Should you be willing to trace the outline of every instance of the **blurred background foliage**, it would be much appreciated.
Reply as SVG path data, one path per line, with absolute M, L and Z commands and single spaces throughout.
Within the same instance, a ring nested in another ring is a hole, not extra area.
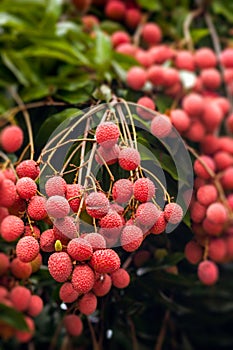
M 133 59 L 113 51 L 109 35 L 117 28 L 123 28 L 122 24 L 106 20 L 102 12 L 94 5 L 89 12 L 99 16 L 100 24 L 94 36 L 84 31 L 80 14 L 69 1 L 55 0 L 0 0 L 0 125 L 3 126 L 11 118 L 15 118 L 18 123 L 25 127 L 21 112 L 25 103 L 29 111 L 35 138 L 36 158 L 52 132 L 58 125 L 75 112 L 99 101 L 108 101 L 114 95 L 136 102 L 139 93 L 126 89 L 123 83 L 127 69 L 135 63 Z M 215 286 L 205 287 L 197 280 L 195 267 L 189 265 L 184 258 L 183 251 L 185 244 L 193 236 L 187 219 L 172 234 L 148 237 L 140 249 L 142 257 L 137 259 L 133 256 L 129 271 L 132 277 L 132 282 L 126 290 L 120 292 L 113 289 L 111 293 L 101 301 L 101 313 L 93 316 L 91 321 L 99 337 L 103 337 L 104 349 L 119 350 L 152 350 L 171 349 L 184 350 L 233 349 L 233 281 L 232 277 L 233 265 L 228 263 L 221 267 L 221 278 Z M 172 43 L 176 47 L 182 47 L 184 40 L 184 23 L 189 16 L 193 16 L 190 31 L 195 48 L 213 45 L 205 19 L 204 13 L 209 12 L 217 29 L 222 47 L 232 46 L 233 16 L 233 2 L 228 0 L 179 0 L 136 0 L 150 19 L 160 25 L 164 34 L 164 42 Z M 65 312 L 60 308 L 58 294 L 59 286 L 50 277 L 45 267 L 35 275 L 32 282 L 36 291 L 41 290 L 44 299 L 47 303 L 42 313 L 36 320 L 37 331 L 34 340 L 35 349 L 49 348 L 56 328 Z M 87 320 L 85 320 L 85 330 L 83 335 L 69 343 L 63 330 L 56 339 L 57 345 L 64 349 L 88 350 L 93 349 Z M 0 320 L 7 320 L 15 326 L 22 327 L 22 319 L 16 312 L 11 314 L 7 307 L 0 307 Z M 0 350 L 23 349 L 34 349 L 30 344 L 20 346 L 13 341 L 0 340 Z M 163 109 L 168 109 L 172 101 L 164 96 L 159 96 L 157 103 Z M 205 10 L 201 15 L 195 15 L 200 8 Z

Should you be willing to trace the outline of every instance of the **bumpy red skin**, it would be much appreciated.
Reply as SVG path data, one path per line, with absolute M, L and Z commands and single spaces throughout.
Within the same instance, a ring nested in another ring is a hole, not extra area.
M 96 310 L 97 306 L 97 299 L 96 295 L 92 292 L 90 292 L 86 294 L 81 298 L 79 299 L 78 303 L 78 307 L 81 313 L 85 315 L 91 315 Z
M 19 178 L 25 177 L 29 177 L 34 180 L 39 176 L 40 171 L 39 167 L 35 161 L 33 160 L 25 160 L 23 161 L 17 165 L 16 170 L 16 172 Z
M 70 210 L 70 206 L 68 200 L 63 197 L 58 195 L 54 195 L 54 196 L 49 197 L 46 203 L 46 208 L 48 215 L 53 216 L 51 217 L 59 219 L 63 218 L 69 214 Z
M 100 297 L 104 296 L 109 293 L 110 290 L 112 286 L 112 281 L 111 277 L 107 274 L 103 274 L 105 275 L 101 275 L 96 278 L 92 291 L 96 294 L 95 295 Z
M 71 281 L 74 289 L 80 294 L 88 293 L 93 287 L 95 281 L 95 277 L 94 272 L 91 267 L 85 264 L 86 265 L 80 265 L 76 266 L 72 274 L 72 278 Z
M 121 268 L 111 274 L 110 276 L 111 276 L 113 286 L 115 286 L 117 288 L 121 289 L 125 288 L 129 285 L 130 281 L 130 276 L 128 272 L 123 268 Z
M 224 262 L 226 257 L 227 257 L 227 247 L 225 239 L 221 238 L 213 238 L 209 241 L 208 250 L 208 256 L 210 259 L 211 260 L 218 263 L 222 263 Z
M 13 215 L 9 215 L 3 219 L 0 226 L 0 230 L 2 238 L 8 242 L 11 242 L 15 240 L 21 236 L 23 234 L 24 230 L 24 222 L 18 217 Z
M 16 278 L 21 279 L 25 279 L 29 278 L 32 273 L 32 267 L 30 263 L 26 263 L 22 262 L 19 258 L 16 258 L 11 261 L 11 263 L 10 268 L 11 272 Z
M 21 147 L 22 146 L 24 137 L 23 132 L 21 128 L 15 125 L 11 125 L 6 127 L 1 131 L 0 138 L 0 142 L 2 147 L 6 152 L 11 153 L 18 151 Z
M 112 194 L 113 198 L 117 203 L 121 204 L 126 203 L 131 199 L 133 192 L 133 184 L 130 180 L 126 179 L 120 179 L 115 182 L 112 189 Z
M 31 178 L 27 177 L 22 177 L 24 178 L 21 178 L 17 181 L 16 186 L 17 193 L 18 193 L 20 197 L 27 200 L 31 198 L 35 195 L 36 195 L 37 190 L 37 186 L 36 184 Z
M 200 186 L 197 191 L 197 198 L 201 205 L 207 206 L 216 201 L 218 197 L 218 192 L 215 186 L 211 184 L 207 184 L 207 185 Z
M 16 310 L 21 311 L 25 311 L 28 309 L 31 297 L 31 292 L 26 287 L 22 286 L 15 286 L 11 291 L 9 295 L 11 301 L 16 309 Z
M 150 179 L 146 178 L 138 178 L 140 179 L 136 180 L 133 186 L 133 192 L 135 199 L 143 203 L 149 201 L 154 197 L 155 193 L 155 188 L 154 184 Z
M 207 180 L 211 178 L 211 176 L 210 174 L 203 165 L 204 163 L 210 170 L 210 171 L 214 172 L 216 167 L 214 161 L 208 156 L 203 155 L 198 158 L 200 159 L 196 159 L 194 163 L 194 171 L 196 175 L 203 179 Z
M 195 54 L 194 57 L 195 63 L 198 68 L 202 69 L 209 68 L 213 68 L 215 67 L 217 63 L 217 59 L 215 54 L 212 49 L 205 47 L 201 47 L 203 48 L 198 49 Z
M 55 250 L 54 246 L 55 242 L 54 230 L 52 229 L 48 229 L 43 232 L 42 233 L 40 237 L 40 249 L 45 252 L 51 252 Z
M 87 196 L 85 203 L 86 203 L 86 210 L 89 215 L 93 217 L 98 219 L 101 218 L 106 215 L 108 211 L 110 206 L 109 202 L 107 198 L 103 193 L 99 192 L 93 192 Z
M 99 273 L 111 273 L 115 271 L 120 268 L 120 259 L 118 255 L 114 250 L 110 249 L 102 249 L 94 252 L 90 261 L 90 264 L 95 271 Z
M 225 206 L 221 203 L 216 202 L 211 204 L 210 204 L 208 208 L 207 207 L 206 217 L 211 221 L 216 224 L 224 224 L 228 219 L 228 213 Z
M 77 184 L 67 184 L 66 191 L 66 198 L 69 202 L 69 204 L 71 208 L 74 212 L 77 212 L 79 208 L 80 205 L 83 188 L 81 185 Z M 74 197 L 78 197 L 71 200 L 70 199 Z
M 60 196 L 64 196 L 66 192 L 67 186 L 66 181 L 60 176 L 54 176 L 50 178 L 49 178 L 46 183 L 45 186 L 45 191 L 47 196 L 49 197 L 57 195 Z
M 43 301 L 41 297 L 37 295 L 32 295 L 31 297 L 27 311 L 28 314 L 32 317 L 36 317 L 42 312 L 44 304 L 43 305 Z
M 39 244 L 37 240 L 31 236 L 23 236 L 18 242 L 16 246 L 16 252 L 17 256 L 21 261 L 26 262 L 30 262 L 36 258 L 36 257 L 39 253 L 40 248 Z
M 154 234 L 159 234 L 165 231 L 167 223 L 165 219 L 164 213 L 165 212 L 161 211 L 159 216 L 157 220 L 150 230 L 151 233 Z
M 79 230 L 79 224 L 74 222 L 74 218 L 70 216 L 66 216 L 66 217 L 60 219 L 56 219 L 54 222 L 54 227 L 53 225 L 55 240 L 61 240 L 62 244 L 67 244 L 70 238 L 71 239 L 77 237 L 77 234 Z
M 88 241 L 91 245 L 94 251 L 101 249 L 105 249 L 106 247 L 106 242 L 105 238 L 101 235 L 97 233 L 87 233 L 89 234 L 85 235 L 84 239 Z
M 197 223 L 201 223 L 204 219 L 206 215 L 206 207 L 199 202 L 197 201 L 195 201 L 192 205 L 190 211 L 190 215 L 193 222 Z
M 168 222 L 173 224 L 177 224 L 181 222 L 183 217 L 183 211 L 181 207 L 181 206 L 176 203 L 170 203 L 165 206 L 164 211 L 165 218 Z
M 132 148 L 124 148 L 120 151 L 118 159 L 120 167 L 124 169 L 124 170 L 131 171 L 135 170 L 140 164 L 141 159 L 140 156 L 139 152 L 136 149 Z
M 120 237 L 122 247 L 125 251 L 132 252 L 138 249 L 140 246 L 143 240 L 143 234 L 142 230 L 138 227 L 134 225 L 127 225 L 129 226 L 125 226 L 121 234 L 121 239 Z
M 198 266 L 198 276 L 201 282 L 206 285 L 214 285 L 217 281 L 219 277 L 219 271 L 217 266 L 214 262 L 207 260 L 203 260 L 205 261 L 200 262 Z
M 105 161 L 106 163 L 106 164 L 110 165 L 115 164 L 118 160 L 118 158 L 120 150 L 119 146 L 116 144 L 109 148 L 105 148 L 101 146 L 98 147 L 97 150 L 95 157 L 96 162 L 101 165 L 103 165 Z
M 82 238 L 78 237 L 80 238 L 75 238 L 71 240 L 68 244 L 67 249 L 68 254 L 72 257 L 72 259 L 79 261 L 83 261 L 88 260 L 90 259 L 93 253 L 93 249 L 91 245 L 88 241 L 83 238 Z
M 40 235 L 40 230 L 37 226 L 33 225 L 29 226 L 31 225 L 25 225 L 24 232 L 24 236 L 31 236 L 37 239 L 40 239 L 41 233 Z
M 83 330 L 83 325 L 82 321 L 79 316 L 72 314 L 68 315 L 65 315 L 64 320 L 64 325 L 66 330 L 69 335 L 73 336 L 77 336 L 81 335 L 81 334 Z
M 151 123 L 151 132 L 155 137 L 159 138 L 163 138 L 168 137 L 172 130 L 172 125 L 170 119 L 165 115 L 160 115 L 155 117 L 154 117 Z
M 62 301 L 66 303 L 71 303 L 78 299 L 79 294 L 73 287 L 72 283 L 70 282 L 65 282 L 61 287 L 59 291 L 59 296 Z
M 125 15 L 126 7 L 124 3 L 124 2 L 117 0 L 111 0 L 113 1 L 108 2 L 105 8 L 105 15 L 109 18 L 113 20 L 120 21 L 124 19 Z
M 96 131 L 96 135 L 95 133 L 97 143 L 101 145 L 103 148 L 107 148 L 112 147 L 117 143 L 120 133 L 118 126 L 112 122 L 105 122 L 103 123 L 98 125 Z
M 147 22 L 149 23 L 144 24 L 142 28 L 142 34 L 141 34 L 144 41 L 149 45 L 155 45 L 161 42 L 162 38 L 162 33 L 160 27 L 154 23 L 153 23 Z
M 38 220 L 42 220 L 46 218 L 47 216 L 46 204 L 46 200 L 44 197 L 38 196 L 33 196 L 29 202 L 27 210 L 28 214 L 30 217 L 32 219 L 37 221 Z
M 139 98 L 137 102 L 137 104 L 147 108 L 153 111 L 154 111 L 156 107 L 154 101 L 150 98 L 146 96 L 142 96 L 144 97 Z M 144 108 L 142 108 L 138 106 L 136 109 L 136 110 L 140 117 L 141 117 L 146 120 L 152 120 L 154 117 L 154 113 L 153 113 L 149 111 Z
M 119 235 L 122 227 L 123 225 L 122 221 L 122 217 L 115 211 L 111 210 L 109 210 L 108 214 L 102 218 L 101 218 L 99 223 L 101 228 L 101 234 L 102 234 L 107 237 L 115 237 Z
M 17 192 L 16 191 L 16 187 L 14 183 L 10 180 L 8 179 L 6 179 L 2 181 L 0 188 L 0 205 L 4 207 L 9 208 L 15 203 L 16 199 Z
M 56 252 L 51 255 L 50 256 L 48 262 L 48 268 L 51 275 L 57 282 L 63 282 L 67 281 L 67 280 L 71 274 L 72 270 L 72 262 L 69 256 L 66 252 Z
M 6 253 L 0 252 L 0 276 L 1 276 L 6 273 L 10 266 L 10 261 L 8 255 L 4 254 Z
M 151 202 L 146 202 L 148 203 L 143 203 L 138 206 L 136 213 L 136 222 L 140 225 L 142 225 L 148 227 L 148 229 L 152 228 L 158 219 L 160 215 L 160 210 Z
M 147 75 L 146 70 L 140 67 L 134 66 L 135 67 L 131 67 L 127 73 L 126 80 L 127 85 L 134 90 L 141 90 L 145 84 L 146 83 Z

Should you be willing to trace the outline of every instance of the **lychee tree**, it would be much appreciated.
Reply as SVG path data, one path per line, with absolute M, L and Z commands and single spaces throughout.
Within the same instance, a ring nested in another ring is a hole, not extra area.
M 0 78 L 0 335 L 0 349 L 92 349 L 96 350 L 113 349 L 231 349 L 233 345 L 231 326 L 232 319 L 233 203 L 233 125 L 232 98 L 233 92 L 232 5 L 230 1 L 182 1 L 178 2 L 143 0 L 53 0 L 45 1 L 23 0 L 2 0 L 0 4 L 1 41 Z

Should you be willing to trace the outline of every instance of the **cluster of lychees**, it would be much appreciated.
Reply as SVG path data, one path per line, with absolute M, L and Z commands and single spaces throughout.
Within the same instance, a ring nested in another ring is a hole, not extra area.
M 15 244 L 15 248 L 9 257 L 6 253 L 1 253 L 1 274 L 5 293 L 1 301 L 10 307 L 15 305 L 11 298 L 9 303 L 7 295 L 12 295 L 15 289 L 20 291 L 22 302 L 35 299 L 30 293 L 28 288 L 18 285 L 20 280 L 30 281 L 31 274 L 39 269 L 42 263 L 42 255 L 49 252 L 48 269 L 55 281 L 61 283 L 59 295 L 62 302 L 70 304 L 75 303 L 75 311 L 79 310 L 80 314 L 91 315 L 97 308 L 97 298 L 106 295 L 113 286 L 120 289 L 127 287 L 130 281 L 130 276 L 126 269 L 121 265 L 121 258 L 114 248 L 120 246 L 126 252 L 134 252 L 140 247 L 145 237 L 149 234 L 159 234 L 164 232 L 168 223 L 176 225 L 182 220 L 183 214 L 182 208 L 176 203 L 168 202 L 162 210 L 156 202 L 156 189 L 153 181 L 146 177 L 139 171 L 141 162 L 140 154 L 136 148 L 123 145 L 119 142 L 121 131 L 119 126 L 111 121 L 106 121 L 99 124 L 96 129 L 95 136 L 96 147 L 95 160 L 98 164 L 106 166 L 116 163 L 129 174 L 128 178 L 119 179 L 112 184 L 111 190 L 106 193 L 100 188 L 86 187 L 75 182 L 70 184 L 61 176 L 55 175 L 46 179 L 44 188 L 45 194 L 38 192 L 37 181 L 40 175 L 39 165 L 34 160 L 24 160 L 15 166 L 1 170 L 0 175 L 1 214 L 0 227 L 1 238 L 7 242 Z M 67 314 L 64 319 L 64 325 L 70 335 L 80 335 L 83 329 L 82 318 L 76 314 Z M 16 147 L 13 135 L 23 131 L 18 127 L 10 126 L 3 130 L 1 135 L 8 131 L 13 134 L 5 140 L 1 136 L 1 144 L 3 149 L 9 152 L 17 151 L 22 146 L 22 140 Z M 28 317 L 37 315 L 31 312 L 32 306 L 23 307 L 17 306 L 17 310 L 27 313 L 26 321 L 30 330 L 19 337 L 15 331 L 11 334 L 21 341 L 28 341 L 34 332 L 34 322 Z M 166 136 L 171 127 L 171 123 L 163 122 L 166 117 L 158 115 L 152 131 L 162 137 Z M 82 231 L 82 224 L 80 220 L 80 214 L 84 210 L 93 222 L 93 232 Z M 47 229 L 40 233 L 40 221 L 47 222 Z M 37 304 L 43 306 L 42 299 L 38 297 Z
M 160 94 L 170 96 L 176 101 L 165 115 L 160 116 L 160 124 L 157 117 L 137 107 L 138 114 L 150 123 L 152 134 L 158 137 L 171 136 L 171 125 L 173 125 L 183 138 L 199 149 L 201 157 L 194 163 L 195 181 L 195 192 L 191 207 L 191 215 L 193 231 L 195 235 L 194 240 L 188 243 L 185 250 L 186 256 L 190 263 L 198 264 L 198 275 L 201 281 L 206 284 L 213 284 L 219 279 L 218 264 L 232 260 L 232 233 L 233 147 L 233 141 L 231 137 L 226 135 L 233 132 L 233 118 L 230 98 L 233 93 L 233 48 L 225 48 L 218 56 L 210 47 L 203 47 L 193 51 L 171 47 L 167 44 L 162 42 L 163 34 L 161 28 L 155 22 L 144 22 L 142 12 L 134 2 L 123 2 L 118 0 L 102 1 L 107 18 L 126 24 L 127 30 L 118 30 L 111 34 L 112 45 L 117 52 L 133 57 L 139 63 L 130 68 L 126 75 L 126 85 L 132 89 L 142 94 L 137 103 L 152 110 L 156 110 L 156 96 Z M 126 19 L 128 11 L 135 11 L 135 25 L 130 26 Z M 223 125 L 226 132 L 222 137 L 220 132 Z M 133 31 L 137 26 L 137 32 Z

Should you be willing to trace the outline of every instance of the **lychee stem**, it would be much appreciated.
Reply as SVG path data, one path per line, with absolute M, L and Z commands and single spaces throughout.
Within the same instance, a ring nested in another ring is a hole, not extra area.
M 82 166 L 84 162 L 85 151 L 86 147 L 86 141 L 83 141 L 82 144 L 80 159 L 80 166 L 79 164 L 80 169 L 78 173 L 78 184 L 81 185 L 82 181 L 82 176 L 83 168 Z M 90 127 L 90 116 L 87 120 L 84 133 L 84 138 L 88 138 L 87 137 Z
M 194 18 L 198 16 L 203 12 L 203 8 L 198 8 L 198 9 L 189 13 L 186 18 L 183 24 L 183 29 L 185 41 L 185 45 L 186 43 L 189 51 L 193 51 L 194 48 L 192 38 L 190 32 L 190 27 Z

